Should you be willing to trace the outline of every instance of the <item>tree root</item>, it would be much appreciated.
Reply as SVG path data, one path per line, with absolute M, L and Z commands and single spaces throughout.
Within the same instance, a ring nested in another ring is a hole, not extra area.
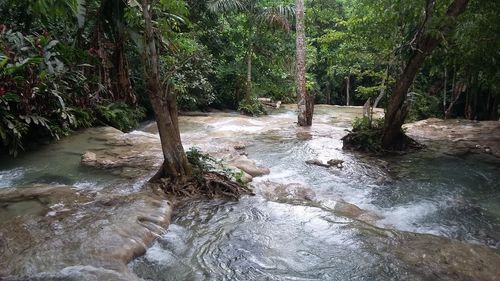
M 168 195 L 180 200 L 201 197 L 207 197 L 211 199 L 216 198 L 225 198 L 233 200 L 238 200 L 243 195 L 255 195 L 249 188 L 233 181 L 228 176 L 214 172 L 206 172 L 202 174 L 188 179 L 172 180 L 168 178 L 162 178 L 159 182 L 155 183 L 157 185 Z

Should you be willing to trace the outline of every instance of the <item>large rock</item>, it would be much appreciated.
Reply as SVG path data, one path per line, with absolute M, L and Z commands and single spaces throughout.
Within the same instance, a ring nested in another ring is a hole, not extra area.
M 253 177 L 256 177 L 269 174 L 270 173 L 270 169 L 266 167 L 260 166 L 258 165 L 253 161 L 244 156 L 242 156 L 231 160 L 229 160 L 230 165 L 234 166 L 240 169 Z
M 266 199 L 277 202 L 292 203 L 296 202 L 299 203 L 304 202 L 311 201 L 315 200 L 316 196 L 315 192 L 312 188 L 299 183 L 293 183 L 285 184 L 277 183 L 269 181 L 265 181 L 258 184 L 257 187 L 259 191 Z
M 115 173 L 123 177 L 130 178 L 134 178 L 150 174 L 151 172 L 156 171 L 162 162 L 163 156 L 159 137 L 155 135 L 147 133 L 135 131 L 131 133 L 125 134 L 119 131 L 113 131 L 105 135 L 107 148 L 93 151 L 88 151 L 83 154 L 81 158 L 81 164 L 85 166 L 93 167 L 101 169 L 111 169 Z
M 168 201 L 150 191 L 146 190 L 132 194 L 108 193 L 104 191 L 87 193 L 68 186 L 55 186 L 37 185 L 22 188 L 6 189 L 0 190 L 0 280 L 7 280 L 28 277 L 32 280 L 117 280 L 136 280 L 135 276 L 129 272 L 127 264 L 131 259 L 142 254 L 158 235 L 164 232 L 170 220 L 171 206 Z
M 500 121 L 481 121 L 479 122 L 470 120 L 456 119 L 445 120 L 434 118 L 423 120 L 416 122 L 403 125 L 409 136 L 423 142 L 444 142 L 446 150 L 458 155 L 461 154 L 478 153 L 500 157 Z

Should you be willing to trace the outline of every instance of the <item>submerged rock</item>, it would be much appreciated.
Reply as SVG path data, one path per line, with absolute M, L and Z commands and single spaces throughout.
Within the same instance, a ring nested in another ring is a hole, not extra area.
M 38 185 L 20 188 L 0 190 L 0 201 L 0 217 L 9 217 L 0 221 L 0 277 L 13 280 L 27 276 L 40 280 L 52 280 L 64 277 L 70 280 L 134 280 L 134 276 L 128 271 L 127 264 L 131 259 L 144 253 L 146 249 L 156 237 L 165 231 L 165 227 L 169 224 L 171 213 L 170 202 L 146 190 L 133 194 L 107 194 L 85 193 L 68 186 L 55 186 Z
M 266 199 L 277 202 L 290 202 L 288 203 L 310 201 L 315 200 L 316 194 L 312 188 L 298 183 L 281 184 L 268 181 L 265 181 L 258 184 L 257 186 L 260 192 Z
M 322 160 L 316 159 L 311 159 L 313 160 L 309 160 L 305 161 L 305 163 L 311 165 L 315 165 L 323 167 L 328 168 L 332 167 L 343 168 L 343 164 L 344 162 L 343 160 L 333 159 L 329 160 L 326 164 L 321 161 Z
M 451 281 L 458 280 L 500 280 L 500 250 L 480 245 L 474 245 L 446 238 L 431 235 L 400 232 L 397 236 L 395 244 L 389 246 L 389 251 L 394 253 L 397 257 L 408 264 L 411 269 L 426 277 L 429 280 L 447 280 Z
M 454 151 L 459 150 L 463 150 L 463 154 L 474 152 L 477 153 L 481 152 L 495 156 L 500 158 L 500 121 L 477 121 L 458 119 L 445 120 L 434 118 L 427 119 L 404 125 L 409 136 L 420 141 L 437 141 L 446 142 L 446 149 Z
M 126 178 L 135 178 L 142 175 L 146 175 L 154 171 L 161 165 L 163 157 L 160 141 L 158 136 L 152 134 L 136 131 L 125 134 L 117 130 L 106 133 L 106 144 L 109 148 L 102 150 L 88 151 L 83 154 L 81 158 L 81 164 L 85 166 L 93 167 L 101 169 L 112 169 L 117 174 Z
M 255 161 L 251 160 L 244 156 L 240 156 L 240 157 L 235 158 L 228 161 L 230 165 L 231 165 L 240 169 L 246 173 L 253 177 L 256 177 L 269 174 L 270 173 L 270 169 L 266 167 L 260 166 L 255 163 Z

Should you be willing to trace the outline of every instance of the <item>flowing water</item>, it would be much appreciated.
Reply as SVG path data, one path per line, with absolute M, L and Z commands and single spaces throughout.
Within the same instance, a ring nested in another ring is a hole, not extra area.
M 340 139 L 353 116 L 360 111 L 346 108 L 333 110 L 319 107 L 311 130 L 294 127 L 295 114 L 289 110 L 259 119 L 237 120 L 229 116 L 205 122 L 205 127 L 195 129 L 203 134 L 198 138 L 236 138 L 247 143 L 247 151 L 250 158 L 271 169 L 270 175 L 254 179 L 257 196 L 245 198 L 237 202 L 193 202 L 177 210 L 172 226 L 144 255 L 129 265 L 137 275 L 145 280 L 410 280 L 417 280 L 426 275 L 405 262 L 390 250 L 391 235 L 381 234 L 369 225 L 338 215 L 328 207 L 341 198 L 382 218 L 373 224 L 379 227 L 419 233 L 432 234 L 500 249 L 500 174 L 498 166 L 485 164 L 476 159 L 463 159 L 432 152 L 422 152 L 377 160 L 342 151 Z M 260 195 L 259 183 L 299 183 L 313 189 L 316 194 L 315 204 L 307 200 L 286 203 L 282 200 L 268 201 Z M 341 159 L 345 161 L 343 169 L 329 169 L 305 164 L 308 159 Z M 184 131 L 191 141 L 196 143 L 194 135 Z M 204 118 L 197 118 L 191 122 L 200 122 Z
M 254 178 L 253 185 L 257 196 L 245 197 L 237 202 L 203 200 L 184 204 L 175 210 L 171 225 L 143 255 L 131 262 L 127 267 L 142 280 L 430 280 L 439 279 L 435 272 L 446 271 L 448 265 L 434 259 L 432 248 L 449 243 L 450 253 L 467 252 L 470 244 L 484 245 L 489 248 L 473 248 L 500 256 L 500 174 L 498 165 L 486 163 L 474 157 L 460 158 L 434 151 L 426 151 L 378 159 L 344 151 L 340 140 L 353 118 L 361 113 L 361 109 L 318 106 L 312 129 L 299 128 L 294 124 L 296 117 L 295 112 L 289 108 L 261 118 L 250 118 L 231 113 L 214 113 L 207 117 L 181 117 L 180 125 L 185 146 L 196 146 L 211 152 L 236 142 L 245 142 L 247 156 L 271 170 L 270 175 Z M 33 183 L 65 184 L 84 189 L 97 189 L 121 181 L 115 175 L 79 166 L 80 154 L 89 149 L 106 149 L 105 142 L 92 134 L 82 134 L 65 139 L 57 144 L 0 165 L 0 187 L 22 186 Z M 295 183 L 314 194 L 313 198 L 266 197 L 266 186 Z M 339 201 L 354 204 L 375 218 L 365 222 L 348 213 L 335 211 Z M 305 164 L 309 159 L 318 159 L 324 162 L 330 159 L 345 160 L 343 168 L 326 168 Z M 20 212 L 39 212 L 38 203 L 27 201 L 26 206 L 18 206 Z M 417 252 L 429 257 L 423 266 L 417 265 L 410 253 Z M 155 133 L 154 126 L 147 125 L 142 130 Z M 447 238 L 455 239 L 466 243 L 456 243 Z

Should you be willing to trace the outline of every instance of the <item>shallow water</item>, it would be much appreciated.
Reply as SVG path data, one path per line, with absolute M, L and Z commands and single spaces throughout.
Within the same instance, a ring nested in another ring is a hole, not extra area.
M 129 264 L 133 271 L 144 280 L 406 280 L 427 279 L 416 273 L 414 269 L 389 252 L 381 250 L 376 241 L 379 237 L 366 230 L 366 225 L 338 215 L 331 211 L 308 202 L 288 204 L 268 201 L 259 194 L 259 183 L 270 181 L 280 183 L 301 183 L 312 188 L 322 206 L 341 198 L 383 218 L 374 223 L 380 227 L 412 232 L 431 234 L 500 249 L 500 175 L 498 166 L 487 164 L 473 158 L 462 159 L 439 153 L 426 151 L 381 159 L 374 159 L 343 151 L 340 139 L 353 116 L 361 113 L 359 109 L 335 109 L 319 107 L 316 111 L 315 122 L 310 130 L 298 128 L 294 125 L 295 115 L 291 110 L 254 120 L 246 120 L 242 117 L 217 120 L 190 118 L 190 122 L 204 122 L 206 137 L 230 138 L 247 141 L 248 157 L 271 169 L 272 174 L 254 179 L 257 196 L 243 199 L 239 202 L 200 202 L 192 203 L 176 211 L 175 219 L 167 232 L 144 256 Z M 304 164 L 308 159 L 341 159 L 345 161 L 343 169 L 330 169 Z M 194 134 L 185 131 L 184 136 L 203 147 L 205 143 Z M 387 244 L 388 238 L 382 238 Z
M 119 179 L 109 172 L 86 168 L 80 165 L 80 159 L 82 154 L 88 150 L 93 150 L 106 149 L 106 140 L 101 138 L 99 134 L 99 130 L 92 129 L 78 132 L 59 141 L 42 147 L 35 151 L 21 154 L 15 158 L 4 156 L 0 156 L 0 188 L 11 187 L 24 186 L 32 184 L 60 184 L 69 185 L 82 188 L 98 188 L 117 180 Z

